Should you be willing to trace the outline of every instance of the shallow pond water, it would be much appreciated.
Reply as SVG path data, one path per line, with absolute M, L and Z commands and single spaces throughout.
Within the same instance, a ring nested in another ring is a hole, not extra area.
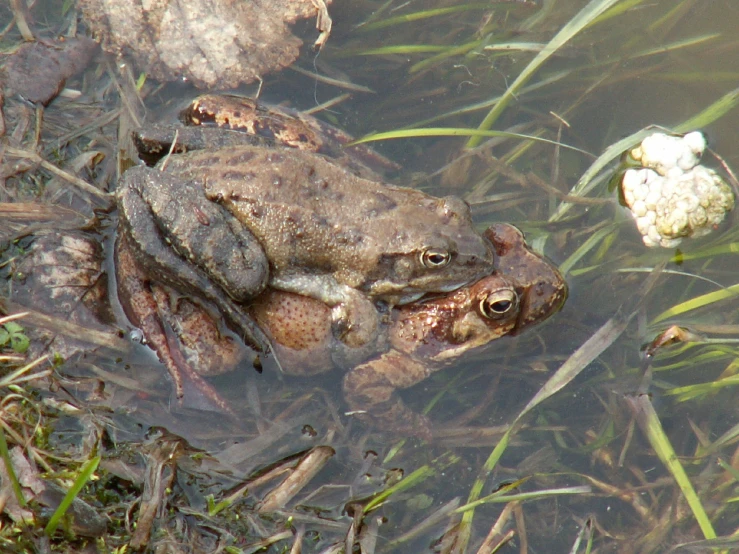
M 96 423 L 69 414 L 52 425 L 51 444 L 84 450 L 81 438 L 101 428 L 125 456 L 157 443 L 161 427 L 209 455 L 186 451 L 170 502 L 182 510 L 165 528 L 205 531 L 207 493 L 220 500 L 265 468 L 316 446 L 330 445 L 336 453 L 300 494 L 275 515 L 259 515 L 252 509 L 266 491 L 257 488 L 234 502 L 228 532 L 213 532 L 226 544 L 249 553 L 260 540 L 286 529 L 307 533 L 303 552 L 325 552 L 344 539 L 354 520 L 367 553 L 372 538 L 377 552 L 462 552 L 465 525 L 471 530 L 467 552 L 491 552 L 490 545 L 480 545 L 500 516 L 502 534 L 513 532 L 499 552 L 581 552 L 591 536 L 594 552 L 665 552 L 688 542 L 732 534 L 739 525 L 732 502 L 736 490 L 735 393 L 737 318 L 737 215 L 733 212 L 713 235 L 669 249 L 647 249 L 603 178 L 586 196 L 604 202 L 575 200 L 560 218 L 562 202 L 589 166 L 611 144 L 651 124 L 675 128 L 734 90 L 739 79 L 739 6 L 730 1 L 623 1 L 558 49 L 509 101 L 491 128 L 545 138 L 562 144 L 498 137 L 474 149 L 465 149 L 466 137 L 391 139 L 373 145 L 403 166 L 394 182 L 467 199 L 480 230 L 496 220 L 516 223 L 531 242 L 564 267 L 571 294 L 562 312 L 520 337 L 506 337 L 403 393 L 404 400 L 439 425 L 435 441 L 403 440 L 372 430 L 347 414 L 336 373 L 300 379 L 243 367 L 211 381 L 235 408 L 237 419 L 176 404 L 166 372 L 144 345 L 130 343 L 131 329 L 123 325 L 126 352 L 108 351 L 77 357 L 58 367 L 52 384 L 36 388 L 37 397 L 79 403 Z M 305 47 L 296 67 L 368 87 L 318 115 L 357 136 L 409 127 L 477 128 L 492 106 L 550 39 L 593 1 L 543 0 L 472 4 L 457 2 L 336 2 L 333 35 L 320 55 Z M 84 93 L 82 100 L 59 98 L 47 108 L 45 133 L 63 135 L 70 127 L 64 108 L 103 115 L 121 105 L 105 71 L 92 69 L 67 85 Z M 307 110 L 346 91 L 302 73 L 288 70 L 264 78 L 261 99 Z M 576 367 L 574 379 L 523 417 L 496 465 L 488 458 L 508 426 L 574 352 L 603 329 L 605 337 L 589 351 L 596 359 Z M 87 213 L 96 202 L 81 200 L 42 172 L 37 179 L 8 178 L 2 202 L 40 199 Z M 739 168 L 736 140 L 739 110 L 731 109 L 704 128 L 710 147 L 731 168 Z M 117 127 L 114 118 L 91 132 L 88 146 L 104 153 L 107 160 L 85 176 L 98 182 L 114 182 Z M 145 85 L 153 117 L 197 93 L 185 84 Z M 654 358 L 645 358 L 642 348 L 674 322 L 696 333 L 691 342 L 662 348 Z M 655 429 L 664 430 L 710 523 L 703 523 L 677 468 L 668 469 Z M 362 518 L 357 509 L 402 476 L 416 476 Z M 462 516 L 447 513 L 472 497 L 479 478 L 478 499 L 501 490 L 512 498 L 491 499 Z M 106 241 L 117 216 L 103 213 L 100 235 Z M 293 533 L 270 545 L 269 552 L 289 552 Z M 705 164 L 719 169 L 719 160 L 706 153 Z M 642 287 L 655 268 L 654 283 L 646 292 Z M 440 12 L 399 19 L 435 7 Z M 253 95 L 257 87 L 247 85 L 236 92 Z M 59 6 L 51 4 L 49 19 L 58 18 Z M 19 253 L 6 248 L 3 262 Z M 0 239 L 15 238 L 19 225 Z M 311 37 L 311 24 L 298 29 Z M 8 297 L 19 287 L 9 282 Z

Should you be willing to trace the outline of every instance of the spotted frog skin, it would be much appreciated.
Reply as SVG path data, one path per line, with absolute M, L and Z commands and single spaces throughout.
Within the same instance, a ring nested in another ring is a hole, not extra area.
M 529 249 L 520 231 L 512 225 L 496 224 L 485 232 L 499 256 L 500 270 L 454 292 L 435 295 L 390 310 L 374 342 L 359 348 L 350 346 L 338 339 L 332 330 L 329 307 L 311 298 L 269 289 L 247 307 L 249 312 L 269 336 L 285 373 L 306 376 L 339 368 L 345 371 L 343 382 L 344 395 L 350 408 L 377 427 L 397 434 L 430 437 L 432 428 L 427 418 L 410 410 L 397 395 L 396 390 L 409 387 L 450 364 L 472 349 L 482 347 L 503 336 L 516 334 L 546 319 L 558 310 L 566 300 L 567 286 L 559 273 L 549 261 Z M 219 332 L 217 324 L 207 313 L 192 307 L 186 299 L 166 301 L 166 290 L 160 290 L 159 313 L 171 328 L 177 331 L 180 347 L 162 331 L 150 335 L 164 351 L 164 358 L 188 355 L 189 366 L 185 377 L 197 387 L 200 393 L 226 411 L 230 409 L 197 373 L 208 374 L 226 370 L 232 366 L 222 356 L 232 354 L 233 341 Z
M 490 242 L 475 231 L 467 204 L 455 197 L 437 198 L 413 189 L 391 186 L 359 176 L 360 169 L 348 169 L 335 160 L 312 151 L 274 146 L 270 136 L 261 143 L 250 137 L 242 144 L 187 152 L 162 159 L 155 167 L 135 167 L 125 173 L 116 192 L 121 233 L 147 275 L 152 279 L 214 304 L 237 330 L 258 352 L 269 350 L 263 334 L 245 319 L 235 303 L 248 301 L 269 287 L 315 298 L 331 307 L 334 330 L 346 343 L 356 346 L 373 341 L 381 318 L 374 306 L 377 302 L 392 306 L 414 300 L 427 293 L 450 291 L 492 272 L 494 256 Z M 213 129 L 217 133 L 234 133 L 228 129 Z
M 495 224 L 486 231 L 498 254 L 498 271 L 454 292 L 430 297 L 393 309 L 383 337 L 372 356 L 361 349 L 348 348 L 333 337 L 328 326 L 326 307 L 309 298 L 274 291 L 261 296 L 250 309 L 257 322 L 270 336 L 285 371 L 294 374 L 310 374 L 338 366 L 347 370 L 343 382 L 344 395 L 350 408 L 377 426 L 404 435 L 430 436 L 432 428 L 427 418 L 410 410 L 395 391 L 412 386 L 453 362 L 469 351 L 483 346 L 505 335 L 515 335 L 548 318 L 560 309 L 567 297 L 567 286 L 557 269 L 545 258 L 531 251 L 518 228 L 508 224 Z

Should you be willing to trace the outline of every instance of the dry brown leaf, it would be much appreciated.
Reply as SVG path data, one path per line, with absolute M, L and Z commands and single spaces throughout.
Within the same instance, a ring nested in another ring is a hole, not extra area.
M 23 44 L 10 56 L 4 69 L 4 75 L 0 75 L 0 82 L 4 82 L 5 93 L 9 96 L 18 94 L 30 102 L 46 104 L 55 97 L 64 85 L 66 79 L 83 70 L 87 65 L 97 48 L 93 41 L 85 37 L 73 38 L 69 37 Z
M 107 276 L 102 268 L 103 250 L 99 242 L 86 233 L 71 233 L 65 234 L 53 233 L 38 236 L 27 254 L 17 265 L 13 300 L 24 307 L 41 312 L 60 320 L 57 326 L 52 320 L 44 322 L 37 320 L 38 328 L 30 330 L 33 339 L 29 356 L 35 356 L 45 353 L 44 348 L 49 348 L 66 358 L 80 351 L 86 351 L 100 342 L 99 332 L 104 332 L 108 343 L 116 338 L 115 329 L 108 325 L 114 320 L 107 298 Z M 63 322 L 71 323 L 70 334 L 65 333 Z M 87 330 L 81 334 L 74 331 Z
M 119 2 L 115 0 L 80 0 L 79 4 L 85 18 L 106 51 L 119 55 L 131 55 L 138 68 L 161 82 L 184 78 L 201 88 L 235 88 L 238 84 L 252 82 L 267 73 L 287 66 L 297 59 L 302 41 L 290 32 L 288 25 L 300 19 L 318 16 L 320 11 L 313 0 L 162 0 Z M 323 28 L 330 28 L 324 20 Z

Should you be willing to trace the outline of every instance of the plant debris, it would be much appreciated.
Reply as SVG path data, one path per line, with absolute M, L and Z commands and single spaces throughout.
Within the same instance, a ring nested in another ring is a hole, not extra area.
M 83 36 L 79 37 L 67 37 L 22 44 L 9 58 L 0 75 L 0 82 L 4 83 L 4 89 L 7 96 L 17 94 L 30 102 L 46 105 L 61 91 L 67 79 L 86 68 L 97 48 L 96 43 L 90 38 Z
M 31 356 L 38 355 L 49 349 L 66 358 L 76 353 L 89 351 L 92 345 L 104 345 L 115 348 L 122 341 L 114 334 L 115 328 L 107 325 L 114 321 L 107 298 L 107 275 L 101 267 L 103 253 L 101 243 L 85 233 L 40 235 L 32 245 L 28 254 L 19 263 L 15 272 L 16 288 L 14 302 L 49 316 L 44 322 L 37 316 L 33 322 L 39 327 L 31 330 L 32 345 Z M 101 341 L 99 335 L 108 338 Z
M 0 458 L 0 481 L 2 485 L 0 489 L 0 496 L 5 496 L 9 499 L 5 507 L 5 513 L 16 522 L 25 522 L 30 524 L 47 519 L 47 513 L 52 513 L 59 507 L 66 493 L 63 489 L 51 481 L 42 478 L 38 470 L 24 455 L 20 447 L 14 447 L 10 452 L 10 459 L 14 470 L 18 475 L 18 480 L 22 488 L 21 493 L 27 505 L 33 499 L 32 508 L 27 506 L 21 506 L 13 494 L 7 494 L 6 488 L 10 488 L 10 482 L 5 466 Z M 71 505 L 66 512 L 66 524 L 68 529 L 76 535 L 86 537 L 99 537 L 107 532 L 107 520 L 98 514 L 97 510 L 80 498 L 74 498 Z
M 291 33 L 288 25 L 300 19 L 319 17 L 321 45 L 326 40 L 325 33 L 331 28 L 324 3 L 304 0 L 169 0 L 152 4 L 139 1 L 127 2 L 104 2 L 100 0 L 80 0 L 79 5 L 86 20 L 105 50 L 120 56 L 131 55 L 138 68 L 159 81 L 189 80 L 199 88 L 231 88 L 260 79 L 264 74 L 289 66 L 297 59 L 302 41 Z

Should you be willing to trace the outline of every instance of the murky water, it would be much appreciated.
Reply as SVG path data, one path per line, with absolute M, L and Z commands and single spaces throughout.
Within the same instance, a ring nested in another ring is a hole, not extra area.
M 212 382 L 237 407 L 238 421 L 176 405 L 165 371 L 141 344 L 118 360 L 108 356 L 61 368 L 65 390 L 88 397 L 91 380 L 106 382 L 104 399 L 89 401 L 114 408 L 122 442 L 151 426 L 163 427 L 208 451 L 236 473 L 221 485 L 232 486 L 254 470 L 315 445 L 330 444 L 337 454 L 311 484 L 310 492 L 323 483 L 350 489 L 339 501 L 327 494 L 305 501 L 305 506 L 340 519 L 348 495 L 357 500 L 382 487 L 380 478 L 362 486 L 363 475 L 401 467 L 406 476 L 426 464 L 435 469 L 427 479 L 393 497 L 377 512 L 387 519 L 378 529 L 378 552 L 432 552 L 451 519 L 447 517 L 399 543 L 394 542 L 453 498 L 464 502 L 500 434 L 498 426 L 509 424 L 561 364 L 611 318 L 636 314 L 620 335 L 571 383 L 528 415 L 482 489 L 483 496 L 516 479 L 529 478 L 514 493 L 588 485 L 593 493 L 542 497 L 516 505 L 505 525 L 517 534 L 500 552 L 514 552 L 527 543 L 529 552 L 568 552 L 589 521 L 598 552 L 663 552 L 679 543 L 704 538 L 674 480 L 649 443 L 628 400 L 648 392 L 657 415 L 720 536 L 737 528 L 730 505 L 735 479 L 716 464 L 735 460 L 734 445 L 714 442 L 737 423 L 733 377 L 737 356 L 730 340 L 737 337 L 735 293 L 707 299 L 704 306 L 654 321 L 664 311 L 688 300 L 736 285 L 737 216 L 733 213 L 715 234 L 670 250 L 648 250 L 617 203 L 575 204 L 562 221 L 550 221 L 562 200 L 595 158 L 614 142 L 649 125 L 678 126 L 734 89 L 739 79 L 738 5 L 730 2 L 663 1 L 614 3 L 627 9 L 580 32 L 542 66 L 504 110 L 492 129 L 535 135 L 583 150 L 592 155 L 542 142 L 500 139 L 471 153 L 464 150 L 465 137 L 417 138 L 379 142 L 376 148 L 404 165 L 396 180 L 438 194 L 458 194 L 469 201 L 480 229 L 495 221 L 514 222 L 557 263 L 568 262 L 570 297 L 564 309 L 547 323 L 520 337 L 505 338 L 404 393 L 405 400 L 440 425 L 476 428 L 458 431 L 430 445 L 408 440 L 388 463 L 381 460 L 399 443 L 346 417 L 337 374 L 300 379 L 242 367 Z M 306 48 L 297 66 L 368 87 L 374 92 L 357 92 L 321 116 L 357 136 L 411 126 L 476 128 L 490 108 L 474 106 L 501 96 L 535 54 L 487 49 L 501 43 L 545 44 L 587 3 L 580 0 L 470 4 L 468 9 L 372 29 L 374 22 L 431 8 L 431 3 L 338 2 L 332 10 L 335 32 L 319 56 Z M 305 110 L 345 92 L 338 88 L 290 70 L 264 78 L 261 99 Z M 739 168 L 739 154 L 735 148 L 739 111 L 733 108 L 705 129 L 711 147 L 731 168 Z M 676 347 L 646 361 L 640 348 L 674 322 L 716 341 Z M 476 509 L 468 552 L 475 552 L 506 504 L 488 503 Z M 148 99 L 151 105 L 191 97 L 195 91 L 183 85 L 169 85 Z M 635 311 L 635 302 L 649 271 L 664 262 L 663 273 Z M 322 551 L 334 537 L 324 529 L 324 539 L 305 551 Z M 588 196 L 612 199 L 605 181 Z M 369 450 L 380 455 L 374 468 L 367 470 Z M 444 58 L 442 47 L 457 47 L 459 53 Z M 428 45 L 424 54 L 401 45 Z M 718 160 L 706 155 L 706 165 L 719 167 Z M 540 187 L 533 174 L 556 190 Z M 398 45 L 396 52 L 376 50 Z M 250 85 L 237 92 L 255 93 Z M 122 380 L 110 381 L 104 370 Z

